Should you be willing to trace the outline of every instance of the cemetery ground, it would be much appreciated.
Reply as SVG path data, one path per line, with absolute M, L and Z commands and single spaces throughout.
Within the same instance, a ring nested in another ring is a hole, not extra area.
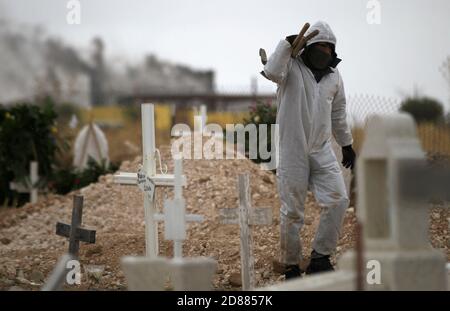
M 55 234 L 55 226 L 58 221 L 70 223 L 74 193 L 84 195 L 83 227 L 95 229 L 97 233 L 96 244 L 80 244 L 80 259 L 82 276 L 80 285 L 65 286 L 65 290 L 126 290 L 126 282 L 120 263 L 121 256 L 145 254 L 144 214 L 142 193 L 137 187 L 113 184 L 113 175 L 104 175 L 98 182 L 63 196 L 51 194 L 41 196 L 37 204 L 28 204 L 19 209 L 0 209 L 0 289 L 5 290 L 15 287 L 30 290 L 39 290 L 60 257 L 68 250 L 68 240 Z M 272 207 L 274 218 L 271 226 L 253 226 L 256 286 L 264 286 L 281 282 L 284 278 L 272 262 L 278 258 L 279 238 L 279 201 L 274 173 L 260 169 L 258 165 L 246 159 L 232 160 L 183 160 L 183 169 L 188 181 L 183 193 L 186 200 L 186 212 L 204 215 L 205 221 L 201 223 L 189 223 L 183 248 L 183 256 L 208 256 L 218 260 L 218 268 L 212 282 L 215 290 L 237 290 L 241 289 L 239 238 L 239 227 L 235 225 L 224 225 L 219 223 L 219 209 L 238 207 L 237 179 L 239 174 L 249 173 L 253 207 Z M 450 261 L 448 222 L 450 215 L 449 208 L 437 203 L 429 210 L 429 239 L 433 247 L 444 252 Z M 305 260 L 302 264 L 306 265 L 311 249 L 312 240 L 319 221 L 320 209 L 309 192 L 305 210 L 305 223 L 301 232 Z M 350 206 L 346 214 L 341 236 L 333 262 L 345 251 L 354 247 L 355 207 Z M 120 171 L 135 172 L 142 161 L 141 157 L 137 157 L 132 161 L 122 162 Z M 164 197 L 172 197 L 172 190 L 168 188 L 158 188 L 156 196 L 157 208 L 161 210 Z M 159 238 L 160 256 L 172 257 L 172 243 Z M 162 160 L 169 166 L 169 172 L 174 171 L 169 146 L 161 146 Z M 159 233 L 162 237 L 163 225 L 159 223 Z M 96 265 L 101 267 L 100 272 L 95 272 Z

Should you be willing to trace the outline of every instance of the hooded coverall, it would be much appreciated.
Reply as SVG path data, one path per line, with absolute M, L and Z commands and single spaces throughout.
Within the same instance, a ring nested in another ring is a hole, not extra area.
M 351 132 L 346 120 L 346 102 L 343 83 L 338 70 L 331 68 L 330 73 L 317 82 L 312 72 L 305 64 L 300 56 L 291 57 L 292 49 L 291 44 L 283 38 L 278 44 L 275 50 L 264 67 L 264 74 L 277 85 L 277 122 L 279 129 L 277 184 L 281 202 L 280 215 L 280 245 L 281 255 L 280 262 L 289 265 L 298 264 L 302 257 L 301 244 L 299 233 L 304 221 L 304 206 L 308 188 L 312 191 L 318 203 L 322 208 L 319 226 L 313 244 L 313 249 L 320 254 L 330 255 L 336 247 L 344 217 L 349 201 L 341 170 L 331 144 L 332 133 L 340 146 L 350 145 L 353 141 Z M 307 42 L 307 46 L 317 42 L 327 42 L 336 45 L 336 38 L 327 23 L 319 22 L 309 28 L 305 36 L 318 28 L 319 34 Z

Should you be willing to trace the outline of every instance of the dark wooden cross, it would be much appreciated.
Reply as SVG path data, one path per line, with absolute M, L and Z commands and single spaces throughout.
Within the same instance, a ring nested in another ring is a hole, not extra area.
M 85 229 L 81 227 L 82 219 L 83 196 L 74 195 L 71 225 L 66 224 L 58 222 L 56 225 L 56 234 L 64 237 L 69 238 L 69 251 L 68 253 L 78 258 L 79 246 L 80 241 L 88 243 L 95 243 L 96 231 L 94 230 Z

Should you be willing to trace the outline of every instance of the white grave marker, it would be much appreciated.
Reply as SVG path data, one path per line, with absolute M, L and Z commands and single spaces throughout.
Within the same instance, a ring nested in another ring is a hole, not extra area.
M 235 224 L 239 223 L 240 229 L 240 246 L 241 266 L 242 288 L 244 290 L 251 290 L 254 286 L 254 261 L 253 254 L 252 235 L 250 225 L 270 225 L 272 222 L 272 210 L 270 207 L 262 208 L 252 208 L 251 203 L 251 197 L 249 179 L 249 174 L 241 174 L 238 178 L 239 204 L 239 208 L 228 208 L 219 210 L 219 221 L 224 224 Z
M 86 168 L 88 163 L 89 157 L 93 159 L 98 163 L 102 163 L 103 160 L 107 166 L 109 164 L 108 147 L 108 143 L 105 134 L 95 123 L 91 122 L 82 128 L 76 138 L 74 146 L 74 158 L 73 165 L 80 169 Z
M 38 190 L 37 185 L 36 185 L 39 179 L 38 172 L 38 162 L 34 161 L 30 162 L 30 183 L 25 186 L 21 183 L 11 182 L 10 185 L 10 189 L 16 191 L 20 193 L 29 193 L 30 195 L 30 202 L 34 204 L 35 203 L 37 202 L 38 198 Z
M 197 109 L 197 107 L 195 107 L 194 112 L 194 133 L 202 133 L 206 125 L 207 119 L 207 108 L 204 104 L 200 106 L 200 109 Z
M 178 291 L 202 291 L 211 290 L 212 279 L 217 267 L 217 263 L 214 259 L 206 257 L 180 258 L 169 259 L 160 257 L 153 258 L 143 257 L 125 256 L 121 261 L 127 282 L 129 290 L 136 291 L 158 291 L 167 290 L 166 285 L 167 280 L 170 278 L 169 288 Z
M 181 291 L 211 290 L 211 281 L 217 267 L 216 261 L 210 258 L 203 257 L 191 258 L 182 258 L 182 243 L 186 236 L 186 221 L 203 221 L 203 217 L 199 215 L 185 214 L 185 202 L 182 196 L 182 160 L 178 158 L 175 162 L 175 176 L 174 199 L 165 201 L 164 210 L 164 214 L 154 214 L 154 220 L 164 221 L 165 226 L 164 235 L 165 239 L 174 241 L 174 259 L 139 257 L 135 257 L 129 256 L 122 258 L 122 264 L 126 277 L 129 290 L 165 290 L 166 282 L 169 276 L 174 290 Z
M 141 104 L 142 124 L 143 165 L 141 173 L 142 171 L 153 183 L 155 187 L 152 197 L 144 193 L 145 230 L 146 248 L 146 255 L 152 258 L 156 257 L 158 253 L 158 237 L 157 224 L 154 218 L 156 211 L 155 206 L 154 193 L 156 187 L 167 186 L 174 186 L 174 175 L 168 174 L 156 174 L 156 161 L 155 132 L 154 109 L 154 104 Z M 119 172 L 114 175 L 114 182 L 123 185 L 138 185 L 138 173 Z M 182 176 L 182 184 L 185 185 L 186 181 L 184 176 Z M 150 190 L 148 194 L 152 194 Z

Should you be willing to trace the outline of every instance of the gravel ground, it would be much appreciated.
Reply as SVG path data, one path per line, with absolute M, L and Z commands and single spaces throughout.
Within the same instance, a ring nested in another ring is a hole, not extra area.
M 70 223 L 73 194 L 84 195 L 83 226 L 95 229 L 97 233 L 97 242 L 92 245 L 82 243 L 80 247 L 80 259 L 82 267 L 82 284 L 65 288 L 69 290 L 126 290 L 126 282 L 120 266 L 120 257 L 127 255 L 144 255 L 144 218 L 142 192 L 136 187 L 113 184 L 113 175 L 105 175 L 96 183 L 64 196 L 54 195 L 41 196 L 37 204 L 30 204 L 18 209 L 0 209 L 0 289 L 39 289 L 59 258 L 68 248 L 68 240 L 55 234 L 55 224 L 59 221 Z M 273 261 L 278 258 L 279 225 L 279 200 L 276 188 L 275 176 L 270 172 L 260 170 L 259 166 L 246 160 L 184 160 L 183 164 L 188 183 L 184 191 L 188 212 L 205 215 L 205 222 L 189 224 L 187 238 L 184 244 L 184 256 L 211 256 L 218 260 L 218 269 L 213 281 L 214 288 L 218 290 L 240 290 L 239 229 L 237 225 L 221 225 L 218 221 L 218 209 L 237 206 L 237 176 L 241 173 L 250 173 L 253 207 L 273 207 L 274 220 L 272 226 L 257 226 L 253 227 L 256 277 L 257 287 L 281 282 L 285 278 L 273 269 Z M 450 215 L 448 207 L 435 205 L 430 210 L 430 240 L 433 247 L 441 249 L 450 260 L 448 222 Z M 305 222 L 301 235 L 304 245 L 305 265 L 311 250 L 311 243 L 318 224 L 320 209 L 310 192 L 306 201 Z M 355 223 L 354 207 L 350 206 L 346 214 L 342 233 L 333 262 L 345 251 L 353 247 L 355 239 L 353 228 Z M 162 239 L 162 225 L 159 225 L 160 239 L 160 255 L 172 257 L 171 243 Z M 141 160 L 140 156 L 131 162 L 125 161 L 121 167 L 121 171 L 136 171 Z M 157 206 L 161 209 L 164 196 L 171 196 L 171 190 L 160 188 L 157 192 Z M 169 171 L 173 171 L 169 147 L 162 147 L 161 152 L 169 167 Z M 86 272 L 90 265 L 99 265 L 104 267 L 101 277 Z

